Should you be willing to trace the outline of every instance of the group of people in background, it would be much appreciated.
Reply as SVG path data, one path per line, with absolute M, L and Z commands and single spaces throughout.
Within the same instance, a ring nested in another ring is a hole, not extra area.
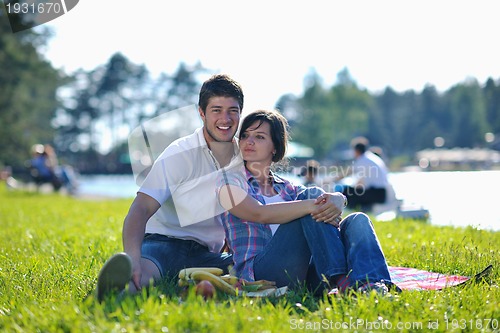
M 77 182 L 73 168 L 68 165 L 60 165 L 54 148 L 48 144 L 36 144 L 32 146 L 31 153 L 31 158 L 28 163 L 30 175 L 37 187 L 43 184 L 49 184 L 53 187 L 54 191 L 58 191 L 62 188 L 65 188 L 69 194 L 75 193 L 77 188 Z

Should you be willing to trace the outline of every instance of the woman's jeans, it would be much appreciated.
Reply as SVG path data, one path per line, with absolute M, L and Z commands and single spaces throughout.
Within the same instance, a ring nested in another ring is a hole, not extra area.
M 275 234 L 262 253 L 256 256 L 254 262 L 255 280 L 262 279 L 276 281 L 277 286 L 294 285 L 307 285 L 313 289 L 318 287 L 322 281 L 330 283 L 329 287 L 333 288 L 331 278 L 343 274 L 347 275 L 350 286 L 362 285 L 368 282 L 376 282 L 384 280 L 390 283 L 390 277 L 386 261 L 372 224 L 367 215 L 363 213 L 352 213 L 343 220 L 339 228 L 321 222 L 317 222 L 309 215 L 285 224 L 280 225 Z

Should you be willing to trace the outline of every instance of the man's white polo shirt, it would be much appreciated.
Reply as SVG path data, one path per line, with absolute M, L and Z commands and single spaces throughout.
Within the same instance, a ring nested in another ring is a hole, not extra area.
M 224 231 L 221 221 L 221 214 L 226 210 L 218 203 L 216 188 L 220 167 L 208 146 L 204 137 L 202 128 L 198 128 L 193 134 L 176 140 L 166 148 L 154 163 L 151 170 L 138 191 L 153 197 L 162 206 L 150 219 L 146 226 L 146 233 L 157 233 L 177 238 L 194 240 L 206 246 L 213 252 L 217 252 L 222 248 L 224 240 Z M 229 166 L 243 164 L 237 144 L 233 143 L 226 143 L 232 145 L 234 150 L 234 156 Z
M 361 180 L 366 188 L 386 188 L 388 185 L 388 171 L 382 159 L 373 153 L 369 151 L 367 151 L 356 159 L 355 160 L 353 165 L 356 181 Z

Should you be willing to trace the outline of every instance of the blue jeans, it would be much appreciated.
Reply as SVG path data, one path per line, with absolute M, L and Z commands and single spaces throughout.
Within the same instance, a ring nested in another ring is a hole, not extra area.
M 354 213 L 347 216 L 341 223 L 340 228 L 313 220 L 309 215 L 285 224 L 280 225 L 275 234 L 262 253 L 256 256 L 254 263 L 255 280 L 262 279 L 276 281 L 278 286 L 306 285 L 313 288 L 317 288 L 323 280 L 331 285 L 331 278 L 344 274 L 348 276 L 349 286 L 384 280 L 390 283 L 390 277 L 386 261 L 372 224 L 368 216 L 363 213 Z
M 228 273 L 228 267 L 233 264 L 232 255 L 225 253 L 216 253 L 210 252 L 206 246 L 202 245 L 195 241 L 191 240 L 186 240 L 169 237 L 158 234 L 146 234 L 142 244 L 142 257 L 151 260 L 158 268 L 161 274 L 162 278 L 166 277 L 170 279 L 175 278 L 181 269 L 188 267 L 218 267 L 224 270 L 225 273 Z

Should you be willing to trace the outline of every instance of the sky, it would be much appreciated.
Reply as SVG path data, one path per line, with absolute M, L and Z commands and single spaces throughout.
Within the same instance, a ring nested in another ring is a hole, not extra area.
M 334 85 L 338 71 L 347 68 L 358 85 L 374 93 L 380 92 L 388 86 L 399 92 L 411 89 L 421 91 L 428 83 L 443 91 L 470 78 L 476 78 L 482 85 L 489 76 L 496 80 L 500 79 L 500 61 L 499 26 L 500 0 L 420 0 L 416 1 L 394 0 L 309 1 L 279 0 L 230 1 L 100 0 L 80 0 L 78 5 L 64 15 L 46 24 L 54 30 L 55 35 L 49 42 L 44 53 L 54 66 L 70 73 L 79 68 L 89 70 L 106 63 L 115 52 L 120 52 L 135 64 L 144 64 L 153 75 L 163 72 L 173 74 L 181 61 L 191 66 L 199 61 L 206 67 L 216 72 L 229 74 L 242 84 L 245 94 L 245 112 L 260 108 L 272 108 L 280 96 L 289 93 L 300 95 L 303 90 L 304 77 L 312 70 L 317 72 L 326 86 Z

